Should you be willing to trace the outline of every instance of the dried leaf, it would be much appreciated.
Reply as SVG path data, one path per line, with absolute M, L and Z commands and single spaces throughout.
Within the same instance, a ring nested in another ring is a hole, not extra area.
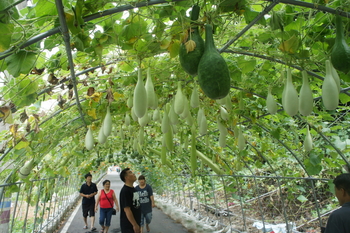
M 60 94 L 57 99 L 59 107 L 62 109 L 64 108 L 64 105 L 66 102 L 65 98 L 64 100 L 63 98 Z
M 11 109 L 9 106 L 2 106 L 4 107 L 0 107 L 0 117 L 4 120 L 9 116 Z
M 112 101 L 113 103 L 114 99 L 113 92 L 111 88 L 110 87 L 107 91 L 107 94 L 106 98 L 110 104 Z
M 10 129 L 10 131 L 14 137 L 16 136 L 18 129 L 19 124 L 18 126 L 18 124 L 14 124 L 12 125 L 11 125 L 9 129 Z
M 94 87 L 89 87 L 87 93 L 88 96 L 92 96 L 95 92 L 95 91 Z
M 53 76 L 55 75 L 51 73 L 48 78 L 48 82 L 53 85 L 56 85 L 58 82 L 59 80 L 55 77 L 57 76 Z
M 84 81 L 82 82 L 84 86 L 88 86 L 88 84 L 86 80 L 82 80 Z
M 113 70 L 113 66 L 110 66 L 108 72 L 107 70 L 107 74 L 113 73 L 112 72 Z
M 184 43 L 188 40 L 189 35 L 189 31 L 187 30 L 185 31 L 184 31 L 182 35 L 182 39 L 181 42 Z
M 26 132 L 28 132 L 28 134 L 31 130 L 31 126 L 28 120 L 27 123 L 25 130 L 26 128 Z
M 34 68 L 31 72 L 31 74 L 34 74 L 41 75 L 45 69 L 46 68 L 39 69 L 35 67 Z
M 104 72 L 106 69 L 106 67 L 104 66 L 102 66 L 101 69 L 102 74 L 104 74 Z
M 73 90 L 69 90 L 68 95 L 68 99 L 72 99 L 74 94 Z
M 185 45 L 187 52 L 187 53 L 191 52 L 196 48 L 196 44 L 195 41 L 191 40 L 190 40 L 186 42 Z
M 22 123 L 28 119 L 28 114 L 27 116 L 25 109 L 20 115 L 20 120 Z
M 108 80 L 110 86 L 113 86 L 114 84 L 110 76 Z
M 87 111 L 87 114 L 93 118 L 93 119 L 97 119 L 96 113 L 96 109 L 95 108 L 91 108 L 93 109 Z
M 70 90 L 75 86 L 73 84 L 71 80 L 67 86 Z

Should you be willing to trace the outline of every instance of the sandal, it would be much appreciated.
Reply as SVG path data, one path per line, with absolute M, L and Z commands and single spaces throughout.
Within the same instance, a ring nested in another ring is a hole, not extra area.
M 86 224 L 83 228 L 83 229 L 87 229 L 88 228 Z
M 104 231 L 104 229 L 100 230 L 100 233 L 103 233 Z
M 96 228 L 94 227 L 90 229 L 92 230 L 90 231 L 96 231 Z

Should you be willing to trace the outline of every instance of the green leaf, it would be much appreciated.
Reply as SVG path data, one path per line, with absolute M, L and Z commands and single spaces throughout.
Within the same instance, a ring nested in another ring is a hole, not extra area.
M 2 11 L 9 7 L 11 5 L 16 1 L 14 0 L 1 0 L 0 3 L 0 11 Z
M 301 195 L 300 194 L 297 198 L 300 202 L 305 202 L 309 200 L 305 197 L 306 196 Z
M 322 168 L 322 166 L 320 165 L 314 165 L 309 161 L 311 160 L 307 159 L 304 162 L 306 171 L 307 171 L 309 175 L 317 175 L 321 172 Z
M 245 20 L 247 24 L 248 24 L 257 17 L 260 13 L 261 12 L 257 12 L 252 10 L 248 8 L 246 8 L 244 14 Z M 266 21 L 264 17 L 263 17 L 257 22 L 260 24 L 266 26 Z
M 321 163 L 321 159 L 319 157 L 317 153 L 313 152 L 311 152 L 309 156 L 310 157 L 309 160 L 310 158 L 310 163 L 315 166 Z
M 272 130 L 270 131 L 272 136 L 273 137 L 279 140 L 280 138 L 281 129 L 280 128 L 276 128 L 278 129 Z
M 57 16 L 57 9 L 55 4 L 54 1 L 40 0 L 36 3 L 35 10 L 36 8 L 36 15 L 37 17 L 46 16 Z
M 0 23 L 0 29 L 1 33 L 0 42 L 0 52 L 2 52 L 6 50 L 10 47 L 12 34 L 13 33 L 14 25 L 12 24 L 6 24 Z
M 253 59 L 251 60 L 247 60 L 243 58 L 238 60 L 238 64 L 239 68 L 241 68 L 242 73 L 245 74 L 254 70 L 255 70 L 256 62 L 255 58 L 253 61 Z
M 12 74 L 14 77 L 18 77 L 21 74 L 28 74 L 33 67 L 34 67 L 36 59 L 36 53 L 32 52 L 28 52 L 21 50 L 21 51 L 6 58 L 5 60 L 7 64 L 7 69 L 11 75 Z
M 23 140 L 19 142 L 15 147 L 15 149 L 19 150 L 28 146 L 29 146 L 29 141 L 23 141 Z
M 345 104 L 350 102 L 350 96 L 345 94 L 346 93 L 340 93 L 339 98 L 342 104 Z

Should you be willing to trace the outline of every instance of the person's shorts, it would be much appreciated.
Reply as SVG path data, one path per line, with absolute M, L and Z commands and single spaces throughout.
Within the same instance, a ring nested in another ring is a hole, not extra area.
M 145 214 L 141 213 L 141 226 L 144 226 L 144 222 L 146 219 L 146 224 L 150 224 L 152 219 L 152 212 Z
M 93 203 L 89 204 L 84 204 L 82 205 L 83 217 L 86 218 L 87 216 L 91 217 L 95 216 L 95 204 Z

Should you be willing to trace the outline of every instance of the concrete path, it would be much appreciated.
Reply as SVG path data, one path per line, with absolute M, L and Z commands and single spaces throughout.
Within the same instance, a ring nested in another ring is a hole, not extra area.
M 151 230 L 150 233 L 180 233 L 189 232 L 180 224 L 175 222 L 157 208 L 153 208 L 153 217 L 152 221 L 150 225 Z M 91 231 L 83 229 L 84 223 L 82 213 L 81 200 L 79 204 L 58 233 L 86 233 Z M 107 179 L 111 181 L 111 187 L 116 193 L 119 202 L 119 193 L 124 183 L 120 180 L 119 175 L 111 173 L 105 176 L 97 186 L 99 190 L 102 189 L 102 182 Z M 111 227 L 110 225 L 109 233 L 120 233 L 120 217 L 118 211 L 116 216 L 112 216 Z M 101 230 L 101 226 L 98 224 L 99 220 L 99 210 L 95 215 L 95 226 L 98 230 L 91 233 L 96 233 Z M 88 223 L 90 228 L 90 220 L 88 217 Z M 145 228 L 143 232 L 147 232 Z

